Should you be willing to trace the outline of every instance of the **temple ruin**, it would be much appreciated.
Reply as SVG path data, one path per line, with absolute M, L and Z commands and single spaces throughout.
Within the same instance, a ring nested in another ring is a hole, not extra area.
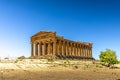
M 66 39 L 64 39 L 64 37 L 56 35 L 56 32 L 49 31 L 51 32 L 45 31 L 41 31 L 31 37 L 31 58 L 45 58 L 50 56 L 54 56 L 58 58 L 73 58 L 74 60 L 74 58 L 78 59 L 76 58 L 81 59 L 93 59 L 92 56 L 92 43 L 77 41 L 73 41 Z

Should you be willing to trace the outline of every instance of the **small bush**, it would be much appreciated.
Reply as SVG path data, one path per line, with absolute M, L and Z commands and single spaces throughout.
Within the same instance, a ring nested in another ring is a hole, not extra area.
M 7 57 L 3 58 L 6 59 L 10 59 Z
M 54 59 L 52 58 L 47 58 L 47 61 L 53 63 L 54 61 Z
M 78 69 L 78 66 L 76 65 L 73 67 L 76 69 Z
M 21 56 L 16 59 L 25 59 L 25 56 Z
M 15 60 L 15 63 L 19 62 L 17 61 L 19 60 Z

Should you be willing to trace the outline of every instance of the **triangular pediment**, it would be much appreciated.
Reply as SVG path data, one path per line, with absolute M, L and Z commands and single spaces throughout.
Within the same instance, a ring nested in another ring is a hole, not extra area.
M 48 35 L 55 34 L 55 32 L 49 31 L 50 32 L 46 31 L 41 31 L 32 36 L 33 37 L 37 36 L 41 36 L 44 35 L 42 36 Z

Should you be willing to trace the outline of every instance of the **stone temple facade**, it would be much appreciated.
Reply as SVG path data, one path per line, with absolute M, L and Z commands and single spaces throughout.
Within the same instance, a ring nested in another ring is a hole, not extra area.
M 41 31 L 37 33 L 31 37 L 31 58 L 44 58 L 52 56 L 54 56 L 58 58 L 70 58 L 75 59 L 73 58 L 78 59 L 93 59 L 92 56 L 92 43 L 76 41 L 72 41 L 67 39 L 63 39 L 65 38 L 61 36 L 57 36 L 56 33 L 56 32 L 49 31 L 51 32 L 45 31 Z

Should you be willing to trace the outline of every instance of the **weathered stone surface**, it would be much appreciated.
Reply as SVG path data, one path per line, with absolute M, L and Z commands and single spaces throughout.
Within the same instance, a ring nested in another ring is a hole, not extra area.
M 57 32 L 49 32 L 45 31 L 41 31 L 31 37 L 31 57 L 37 58 L 44 57 L 51 55 L 61 58 L 76 58 L 80 59 L 78 58 L 87 59 L 93 59 L 92 56 L 92 43 L 77 41 L 77 42 L 65 39 L 63 39 L 65 38 L 61 36 L 57 36 L 56 33 Z

